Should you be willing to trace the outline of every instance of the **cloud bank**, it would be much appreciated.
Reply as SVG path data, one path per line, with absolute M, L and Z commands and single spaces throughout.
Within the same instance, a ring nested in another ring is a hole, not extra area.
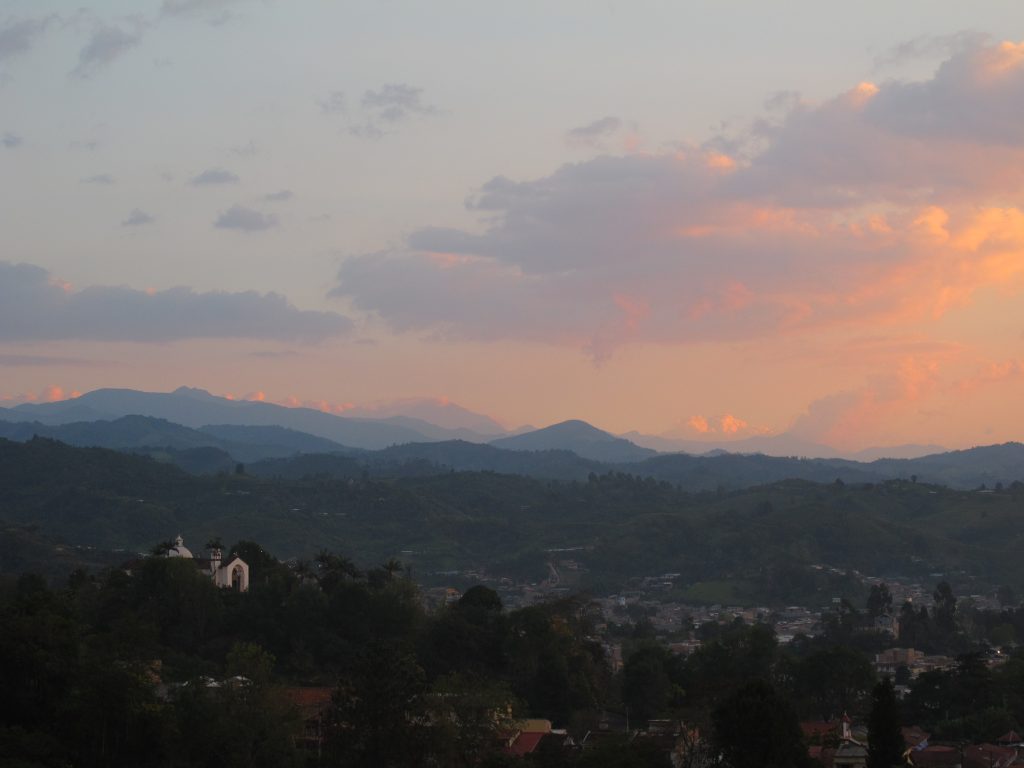
M 145 291 L 113 286 L 94 286 L 77 290 L 52 278 L 47 271 L 37 266 L 0 261 L 0 342 L 28 342 L 58 340 L 160 342 L 206 338 L 241 338 L 304 342 L 315 342 L 348 334 L 353 326 L 349 319 L 337 313 L 298 310 L 279 294 L 250 292 L 197 292 L 184 287 L 155 291 Z
M 333 294 L 384 320 L 395 330 L 425 332 L 451 339 L 536 341 L 582 347 L 600 359 L 622 344 L 744 340 L 837 327 L 849 328 L 938 317 L 990 286 L 1018 292 L 1024 285 L 1024 212 L 1015 203 L 1024 175 L 1024 43 L 974 44 L 945 60 L 929 81 L 863 83 L 823 103 L 809 104 L 793 97 L 780 102 L 782 114 L 758 120 L 745 138 L 655 154 L 605 156 L 561 167 L 547 177 L 523 182 L 499 177 L 485 183 L 468 205 L 481 216 L 482 232 L 426 227 L 411 234 L 405 248 L 355 257 L 342 264 Z M 597 123 L 581 130 L 601 133 Z

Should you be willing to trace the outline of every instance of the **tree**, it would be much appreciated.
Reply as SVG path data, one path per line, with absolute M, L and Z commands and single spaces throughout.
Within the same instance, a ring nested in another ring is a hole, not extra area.
M 859 704 L 871 689 L 875 679 L 875 674 L 867 655 L 847 646 L 836 645 L 816 650 L 799 660 L 793 671 L 794 688 L 799 697 L 798 706 L 802 713 L 818 718 L 838 717 L 843 711 L 859 709 Z
M 355 579 L 362 575 L 349 558 L 333 554 L 327 550 L 321 550 L 315 558 L 318 567 L 318 580 L 321 587 L 326 593 L 331 593 L 348 580 Z
M 999 601 L 1001 607 L 1012 607 L 1017 605 L 1017 599 L 1014 590 L 1009 585 L 1001 585 L 997 591 L 997 598 Z
M 254 643 L 238 642 L 233 645 L 226 658 L 227 673 L 231 676 L 240 676 L 246 678 L 254 685 L 262 686 L 268 684 L 270 681 L 275 661 L 275 657 L 259 645 Z
M 634 652 L 626 661 L 623 670 L 622 697 L 636 723 L 641 726 L 654 717 L 664 714 L 672 697 L 673 687 L 666 670 L 668 652 L 660 645 L 647 645 Z
M 424 763 L 428 733 L 424 695 L 427 691 L 425 675 L 413 656 L 394 642 L 369 646 L 361 656 L 352 675 L 341 681 L 335 696 L 337 723 L 328 747 L 342 765 L 381 768 L 415 766 Z
M 883 615 L 888 615 L 892 609 L 893 599 L 891 592 L 885 582 L 877 585 L 872 585 L 867 601 L 866 606 L 868 613 L 871 618 L 876 618 Z
M 724 701 L 712 714 L 713 732 L 713 743 L 723 758 L 724 765 L 730 768 L 804 768 L 810 765 L 796 713 L 788 701 L 777 694 L 770 684 L 762 680 L 755 680 L 744 685 Z
M 955 617 L 957 600 L 948 581 L 942 581 L 937 586 L 933 596 L 934 602 L 933 619 L 938 630 L 947 635 L 953 634 L 956 628 Z
M 890 768 L 901 765 L 903 761 L 904 742 L 901 731 L 901 720 L 894 685 L 887 676 L 873 688 L 872 695 L 872 704 L 869 717 L 868 759 L 867 764 L 868 768 Z

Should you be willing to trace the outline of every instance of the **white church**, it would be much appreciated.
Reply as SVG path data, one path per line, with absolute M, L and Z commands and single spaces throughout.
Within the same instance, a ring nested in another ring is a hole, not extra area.
M 240 592 L 246 592 L 249 587 L 249 566 L 240 558 L 235 556 L 225 563 L 223 559 L 223 551 L 219 548 L 209 549 L 209 558 L 196 558 L 188 548 L 184 546 L 183 538 L 178 535 L 173 546 L 168 549 L 165 556 L 171 558 L 183 558 L 193 560 L 198 568 L 209 576 L 217 587 L 228 589 L 233 589 Z

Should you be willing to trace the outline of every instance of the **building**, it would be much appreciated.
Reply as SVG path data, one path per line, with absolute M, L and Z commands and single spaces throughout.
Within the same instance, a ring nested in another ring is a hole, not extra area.
M 195 558 L 190 550 L 184 545 L 182 536 L 178 535 L 173 546 L 168 549 L 165 556 L 169 558 L 181 558 L 193 560 L 199 570 L 207 574 L 217 587 L 228 589 L 233 589 L 240 592 L 248 591 L 250 580 L 249 565 L 237 556 L 230 558 L 227 562 L 223 562 L 223 551 L 218 547 L 210 548 L 208 558 Z

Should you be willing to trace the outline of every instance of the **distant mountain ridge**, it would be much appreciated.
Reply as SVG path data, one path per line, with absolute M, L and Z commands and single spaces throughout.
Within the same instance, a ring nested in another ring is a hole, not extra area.
M 657 451 L 639 446 L 632 442 L 599 429 L 581 420 L 568 420 L 545 428 L 510 437 L 490 441 L 492 446 L 508 450 L 529 451 L 562 449 L 571 451 L 583 458 L 610 463 L 630 462 L 639 461 L 657 455 Z
M 291 455 L 317 453 L 354 455 L 363 450 L 381 454 L 361 458 L 366 464 L 413 461 L 429 466 L 493 471 L 557 479 L 576 479 L 611 470 L 636 474 L 696 488 L 741 487 L 788 478 L 873 482 L 889 478 L 917 476 L 921 480 L 966 488 L 1024 480 L 1024 461 L 1018 444 L 928 453 L 932 446 L 910 446 L 868 449 L 851 458 L 835 458 L 826 446 L 797 441 L 791 435 L 759 436 L 731 442 L 685 444 L 694 455 L 658 453 L 653 446 L 679 448 L 679 441 L 627 432 L 627 440 L 577 419 L 497 438 L 466 427 L 440 426 L 407 414 L 378 419 L 350 418 L 309 408 L 292 408 L 264 402 L 229 400 L 196 388 L 182 387 L 166 394 L 123 389 L 100 389 L 70 400 L 0 408 L 0 434 L 21 441 L 39 433 L 76 445 L 92 445 L 147 453 L 195 471 L 221 472 L 233 462 L 286 461 Z M 491 429 L 497 422 L 439 399 L 422 406 L 447 415 L 448 424 L 462 423 Z M 164 421 L 156 424 L 121 419 L 136 415 Z M 523 456 L 534 451 L 545 455 Z
M 463 431 L 467 434 L 495 437 L 505 434 L 507 430 L 499 423 L 491 417 L 471 411 L 444 398 L 408 398 L 370 406 L 352 408 L 343 412 L 346 417 L 386 421 L 400 419 L 412 420 L 418 424 L 425 424 L 451 431 Z
M 892 479 L 912 479 L 959 488 L 993 487 L 1024 479 L 1024 445 L 1013 443 L 931 455 L 915 459 L 879 459 L 871 462 L 723 453 L 699 455 L 657 454 L 578 421 L 484 444 L 462 440 L 404 442 L 376 450 L 356 449 L 324 438 L 280 426 L 206 425 L 196 429 L 153 417 L 127 416 L 116 419 L 51 425 L 38 422 L 0 421 L 0 437 L 23 442 L 40 435 L 81 447 L 102 447 L 149 455 L 197 474 L 234 471 L 236 461 L 246 464 L 253 474 L 295 477 L 316 473 L 353 478 L 365 470 L 375 475 L 421 476 L 451 471 L 484 471 L 564 481 L 585 481 L 591 474 L 625 473 L 666 482 L 694 491 L 743 488 L 792 479 L 820 482 L 876 483 Z
M 117 419 L 49 425 L 38 422 L 0 422 L 0 437 L 20 442 L 26 441 L 36 436 L 55 439 L 70 445 L 82 447 L 98 447 L 137 452 L 147 449 L 169 449 L 173 451 L 190 451 L 213 448 L 223 452 L 230 461 L 248 462 L 271 458 L 291 456 L 298 453 L 335 453 L 350 454 L 357 451 L 329 440 L 280 427 L 251 427 L 227 425 L 205 426 L 197 430 L 157 418 L 144 416 L 125 416 Z
M 34 421 L 50 425 L 114 419 L 131 415 L 151 416 L 196 429 L 213 424 L 221 425 L 283 427 L 330 440 L 353 448 L 378 449 L 401 443 L 435 440 L 405 425 L 378 421 L 347 418 L 309 408 L 292 408 L 264 402 L 231 400 L 214 396 L 203 390 L 181 387 L 170 393 L 155 393 L 124 389 L 102 389 L 87 393 L 75 399 L 42 404 L 22 404 L 0 415 L 0 419 Z
M 737 454 L 761 454 L 779 457 L 795 457 L 828 459 L 841 457 L 852 460 L 866 462 L 881 458 L 908 459 L 947 451 L 944 447 L 937 445 L 922 445 L 912 444 L 882 447 L 871 447 L 856 451 L 843 453 L 827 445 L 809 441 L 788 433 L 776 435 L 760 435 L 734 440 L 705 441 L 676 437 L 669 434 L 649 435 L 633 431 L 618 435 L 639 445 L 664 453 L 683 452 L 695 455 L 705 455 L 722 451 Z

